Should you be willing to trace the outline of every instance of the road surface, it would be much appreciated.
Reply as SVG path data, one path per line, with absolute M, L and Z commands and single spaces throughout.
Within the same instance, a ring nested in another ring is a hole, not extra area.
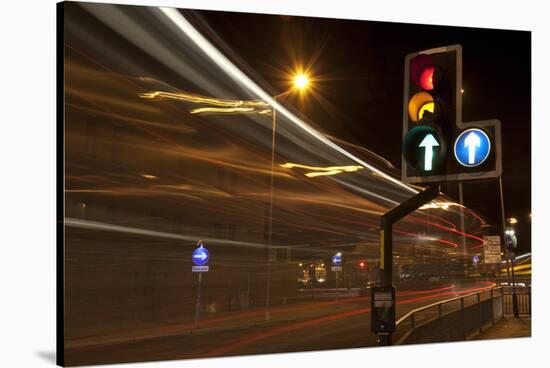
M 66 342 L 66 361 L 68 365 L 76 365 L 181 359 L 288 352 L 367 347 L 376 346 L 376 337 L 370 330 L 370 298 L 341 294 L 338 299 L 317 300 L 272 308 L 270 322 L 265 322 L 263 309 L 242 312 L 206 319 L 195 329 L 192 324 L 176 325 L 136 332 L 132 335 L 125 335 L 84 339 Z M 398 292 L 397 301 L 397 318 L 416 308 L 439 301 L 491 287 L 493 283 L 480 281 L 448 285 L 431 289 L 402 291 Z

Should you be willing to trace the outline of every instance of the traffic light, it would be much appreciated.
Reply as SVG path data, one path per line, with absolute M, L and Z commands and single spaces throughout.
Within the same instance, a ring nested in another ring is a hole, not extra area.
M 459 44 L 411 53 L 405 57 L 403 120 L 402 163 L 402 181 L 409 183 L 433 183 L 454 180 L 466 180 L 501 176 L 500 149 L 500 121 L 489 120 L 462 124 L 462 48 Z
M 358 263 L 358 268 L 360 271 L 364 271 L 366 268 L 367 262 L 364 260 L 360 260 Z

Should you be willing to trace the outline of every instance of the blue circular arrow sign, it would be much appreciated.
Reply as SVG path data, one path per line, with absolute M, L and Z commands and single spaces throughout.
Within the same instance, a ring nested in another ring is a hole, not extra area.
M 339 254 L 332 256 L 332 262 L 334 266 L 338 266 L 341 265 L 342 259 L 341 255 L 337 255 Z
M 472 128 L 463 131 L 456 140 L 454 146 L 454 154 L 456 159 L 462 166 L 469 167 L 475 167 L 483 163 L 489 155 L 491 151 L 491 144 L 489 136 L 482 130 L 477 128 Z
M 192 258 L 194 264 L 198 266 L 206 265 L 208 263 L 209 257 L 209 253 L 207 249 L 203 247 L 201 242 L 201 246 L 193 251 Z

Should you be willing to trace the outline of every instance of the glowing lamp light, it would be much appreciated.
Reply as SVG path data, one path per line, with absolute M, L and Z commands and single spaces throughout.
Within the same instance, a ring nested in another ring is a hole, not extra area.
M 309 78 L 303 73 L 298 73 L 294 78 L 294 86 L 298 89 L 303 89 L 307 87 L 309 83 Z
M 425 68 L 420 72 L 418 83 L 420 87 L 424 90 L 430 91 L 434 89 L 434 75 L 435 69 L 433 66 L 429 66 Z

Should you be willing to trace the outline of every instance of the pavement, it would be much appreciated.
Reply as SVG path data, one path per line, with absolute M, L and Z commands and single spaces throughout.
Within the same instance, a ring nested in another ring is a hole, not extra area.
M 531 317 L 525 317 L 515 318 L 510 316 L 506 316 L 493 326 L 484 331 L 475 337 L 474 340 L 482 340 L 495 339 L 508 338 L 531 337 Z

